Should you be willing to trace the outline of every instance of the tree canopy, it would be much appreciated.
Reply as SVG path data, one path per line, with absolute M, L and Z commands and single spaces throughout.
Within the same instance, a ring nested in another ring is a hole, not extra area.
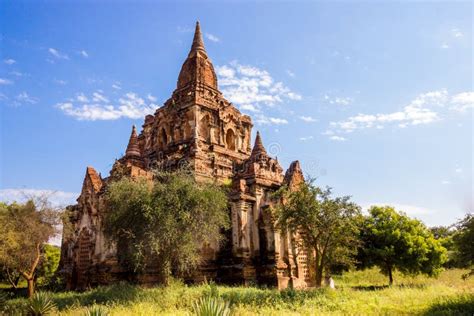
M 314 185 L 310 182 L 304 182 L 298 186 L 296 190 L 291 191 L 284 188 L 276 195 L 281 197 L 281 201 L 276 208 L 277 225 L 282 233 L 298 233 L 302 246 L 309 250 L 310 262 L 314 262 L 316 286 L 321 286 L 324 270 L 328 272 L 337 265 L 351 265 L 358 238 L 358 230 L 357 219 L 360 215 L 360 208 L 347 197 L 332 197 L 330 188 L 324 190 Z M 314 252 L 314 258 L 310 257 Z
M 34 292 L 34 282 L 38 267 L 40 263 L 45 243 L 57 233 L 56 225 L 58 224 L 58 213 L 50 207 L 46 200 L 40 199 L 36 201 L 30 200 L 24 204 L 14 203 L 8 205 L 4 203 L 0 204 L 0 238 L 0 264 L 4 271 L 8 271 L 12 273 L 18 273 L 25 278 L 28 284 L 28 295 L 32 296 Z
M 464 276 L 466 277 L 474 275 L 474 214 L 468 214 L 456 224 L 456 231 L 453 237 L 453 241 L 455 245 L 456 253 L 456 260 L 459 266 L 465 268 L 471 268 L 471 271 Z
M 435 276 L 442 270 L 442 265 L 446 259 L 446 249 L 442 246 L 440 241 L 436 240 L 431 232 L 420 221 L 410 218 L 401 212 L 397 212 L 393 207 L 387 206 L 382 207 L 374 206 L 369 209 L 369 213 L 363 220 L 360 234 L 362 243 L 359 251 L 358 258 L 362 267 L 378 266 L 384 274 L 389 277 L 389 283 L 393 285 L 393 271 L 397 270 L 405 274 L 417 274 L 422 273 L 431 276 Z
M 144 179 L 136 179 L 124 178 L 114 182 L 109 186 L 107 194 L 107 213 L 104 221 L 106 233 L 117 243 L 119 262 L 136 275 L 144 271 L 147 266 L 153 265 L 162 274 L 162 281 L 166 283 L 169 276 L 174 275 L 180 276 L 190 271 L 198 265 L 202 259 L 201 249 L 204 244 L 218 244 L 222 239 L 221 230 L 229 227 L 230 223 L 227 208 L 227 195 L 218 185 L 211 183 L 197 183 L 192 175 L 183 169 L 172 173 L 168 172 L 159 172 L 152 183 Z

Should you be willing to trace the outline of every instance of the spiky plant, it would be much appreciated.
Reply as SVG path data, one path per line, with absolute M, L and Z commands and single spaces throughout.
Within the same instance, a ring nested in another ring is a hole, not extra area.
M 102 306 L 96 305 L 93 306 L 88 308 L 87 308 L 84 314 L 84 316 L 108 316 L 109 314 L 106 308 Z
M 217 297 L 207 296 L 202 298 L 198 301 L 194 303 L 193 310 L 195 315 L 202 316 L 227 316 L 231 315 L 231 310 L 229 306 L 229 303 Z
M 8 294 L 6 292 L 0 291 L 0 315 L 1 313 L 4 308 L 6 304 L 6 302 L 8 298 Z
M 28 308 L 28 314 L 34 316 L 42 316 L 51 314 L 55 310 L 56 306 L 51 297 L 48 293 L 44 292 L 37 292 L 29 299 Z

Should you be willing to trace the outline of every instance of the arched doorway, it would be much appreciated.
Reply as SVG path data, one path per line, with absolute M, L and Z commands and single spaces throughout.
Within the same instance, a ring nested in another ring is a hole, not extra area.
M 226 135 L 226 142 L 227 148 L 231 150 L 235 150 L 236 146 L 236 139 L 234 131 L 232 129 L 228 129 Z

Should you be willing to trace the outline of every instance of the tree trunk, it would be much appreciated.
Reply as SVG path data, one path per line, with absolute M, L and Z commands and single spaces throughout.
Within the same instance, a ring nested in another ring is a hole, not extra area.
M 319 288 L 320 287 L 322 286 L 323 274 L 322 257 L 320 252 L 318 251 L 316 251 L 315 264 L 315 286 Z
M 34 278 L 28 278 L 27 281 L 28 288 L 27 290 L 28 298 L 31 298 L 34 294 Z
M 389 285 L 391 286 L 393 285 L 393 281 L 392 268 L 390 267 L 388 267 L 389 281 Z

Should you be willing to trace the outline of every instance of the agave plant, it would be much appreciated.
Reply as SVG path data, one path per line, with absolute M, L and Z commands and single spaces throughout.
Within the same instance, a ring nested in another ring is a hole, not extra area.
M 34 316 L 40 316 L 47 315 L 51 313 L 55 310 L 56 306 L 53 301 L 49 294 L 44 292 L 37 292 L 29 299 L 28 310 L 28 314 Z
M 84 314 L 84 316 L 105 316 L 109 315 L 107 309 L 102 306 L 96 305 L 93 306 L 88 308 L 87 309 Z
M 202 316 L 227 316 L 231 315 L 231 310 L 229 306 L 229 303 L 217 297 L 207 296 L 202 298 L 198 301 L 194 303 L 193 310 L 195 315 Z

